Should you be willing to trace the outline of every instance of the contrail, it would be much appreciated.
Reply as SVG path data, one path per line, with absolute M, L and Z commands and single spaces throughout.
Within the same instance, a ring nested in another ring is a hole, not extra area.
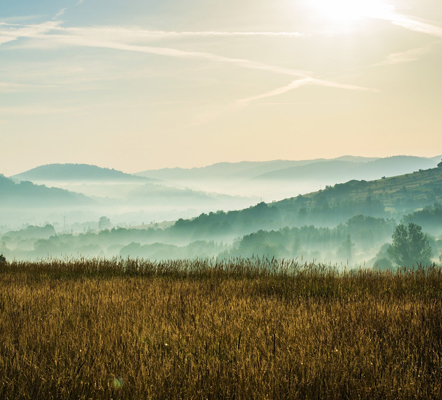
M 292 82 L 288 85 L 283 87 L 278 88 L 269 92 L 259 95 L 243 99 L 238 100 L 234 103 L 239 107 L 245 106 L 252 102 L 265 98 L 277 96 L 307 85 L 313 85 L 336 88 L 350 90 L 366 91 L 375 92 L 380 92 L 376 89 L 372 89 L 354 85 L 343 84 L 319 79 L 311 78 L 306 78 L 304 79 L 299 79 Z
M 264 98 L 276 96 L 306 85 L 313 85 L 350 90 L 376 91 L 376 90 L 353 85 L 343 84 L 326 80 L 313 78 L 311 72 L 275 66 L 239 58 L 231 58 L 205 52 L 184 51 L 172 48 L 129 44 L 120 41 L 98 40 L 93 36 L 99 33 L 116 33 L 125 37 L 119 39 L 127 39 L 127 34 L 133 34 L 132 30 L 110 29 L 103 29 L 66 28 L 60 27 L 60 22 L 51 22 L 45 24 L 16 29 L 8 40 L 14 40 L 20 37 L 32 37 L 75 46 L 104 48 L 125 51 L 159 55 L 169 57 L 201 59 L 214 62 L 230 64 L 249 69 L 266 71 L 298 78 L 288 85 L 260 95 L 236 101 L 233 105 L 234 108 L 242 107 L 254 101 Z M 210 34 L 235 35 L 235 32 L 228 33 L 212 32 L 203 32 L 194 34 Z M 49 31 L 63 32 L 67 34 L 48 34 Z M 245 32 L 246 35 L 257 33 Z M 266 35 L 269 32 L 261 32 Z M 0 31 L 0 36 L 4 32 Z M 1 44 L 2 36 L 0 37 Z
M 231 58 L 217 55 L 211 53 L 186 51 L 164 47 L 157 47 L 137 45 L 132 45 L 123 43 L 100 41 L 94 41 L 87 37 L 81 38 L 70 36 L 56 36 L 52 35 L 50 39 L 67 44 L 89 47 L 107 48 L 119 50 L 152 54 L 171 57 L 186 58 L 192 58 L 203 59 L 218 62 L 232 64 L 246 68 L 273 72 L 279 74 L 301 77 L 310 77 L 309 72 L 285 68 L 252 61 L 245 59 Z
M 248 36 L 291 37 L 295 38 L 308 36 L 299 32 L 258 31 L 173 31 L 153 30 L 137 29 L 139 28 L 128 29 L 116 27 L 101 27 L 99 28 L 60 28 L 60 30 L 71 33 L 80 33 L 89 34 L 93 33 L 112 34 L 128 35 L 128 36 L 141 38 L 150 37 L 154 38 L 183 37 L 209 37 L 214 36 L 227 37 Z

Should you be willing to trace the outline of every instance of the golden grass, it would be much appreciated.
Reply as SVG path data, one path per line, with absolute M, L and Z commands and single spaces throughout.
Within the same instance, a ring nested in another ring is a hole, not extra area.
M 271 260 L 187 261 L 155 264 L 137 260 L 81 260 L 31 263 L 12 263 L 0 266 L 0 399 L 381 399 L 442 398 L 442 272 L 438 269 L 395 274 L 366 272 L 340 274 L 324 267 L 304 266 Z

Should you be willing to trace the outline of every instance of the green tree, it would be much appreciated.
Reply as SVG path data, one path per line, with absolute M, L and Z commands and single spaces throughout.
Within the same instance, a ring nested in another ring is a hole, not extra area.
M 99 220 L 99 229 L 102 230 L 106 229 L 110 229 L 111 225 L 111 223 L 110 219 L 105 216 L 102 216 Z
M 350 263 L 352 259 L 353 255 L 353 250 L 355 246 L 351 239 L 351 238 L 350 234 L 348 234 L 338 250 L 338 256 L 340 256 L 340 258 L 345 259 Z
M 432 252 L 429 242 L 428 236 L 423 233 L 421 226 L 410 222 L 407 227 L 402 224 L 398 225 L 392 237 L 393 243 L 388 247 L 387 252 L 390 258 L 397 264 L 404 267 L 423 266 L 427 266 L 431 264 Z
M 2 252 L 0 255 L 0 264 L 2 264 L 6 262 L 6 258 L 3 254 Z
M 374 267 L 375 270 L 384 271 L 393 270 L 393 266 L 391 261 L 387 258 L 381 258 L 376 261 Z

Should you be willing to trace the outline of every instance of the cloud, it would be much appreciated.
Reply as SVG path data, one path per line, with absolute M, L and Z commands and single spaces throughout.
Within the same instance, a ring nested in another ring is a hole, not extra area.
M 343 89 L 348 90 L 366 91 L 375 92 L 379 92 L 378 90 L 352 85 L 344 84 L 312 78 L 301 79 L 295 80 L 288 85 L 283 87 L 281 87 L 263 94 L 243 99 L 237 100 L 235 103 L 237 107 L 244 107 L 252 102 L 266 98 L 277 96 L 307 85 L 313 85 L 326 87 Z
M 53 21 L 45 24 L 24 27 L 20 29 L 7 29 L 8 40 L 14 40 L 20 37 L 34 38 L 54 43 L 73 46 L 103 48 L 131 52 L 150 54 L 167 57 L 197 59 L 233 65 L 243 68 L 254 70 L 259 70 L 298 78 L 288 85 L 260 95 L 236 101 L 233 105 L 229 106 L 222 112 L 210 113 L 197 121 L 197 125 L 208 121 L 215 118 L 224 113 L 243 107 L 256 100 L 276 96 L 306 85 L 312 85 L 350 90 L 376 91 L 371 89 L 353 85 L 343 84 L 313 77 L 311 72 L 276 66 L 240 58 L 231 58 L 207 52 L 186 51 L 167 47 L 156 47 L 129 43 L 135 39 L 139 39 L 145 35 L 150 35 L 152 31 L 135 30 L 115 28 L 63 28 L 60 22 Z M 186 32 L 180 33 L 170 32 L 166 34 L 177 35 L 181 34 L 190 35 L 216 35 L 225 36 L 238 34 L 238 32 Z M 254 35 L 258 32 L 249 32 L 240 34 Z M 5 31 L 0 30 L 0 40 Z M 270 32 L 262 32 L 258 34 L 268 35 Z
M 393 13 L 385 19 L 391 22 L 395 25 L 399 26 L 412 31 L 426 34 L 441 38 L 442 38 L 442 27 L 435 24 L 424 21 L 419 20 L 416 18 L 408 16 Z
M 348 90 L 365 91 L 375 93 L 379 93 L 380 91 L 379 89 L 369 88 L 356 85 L 344 84 L 331 81 L 321 80 L 323 79 L 313 79 L 312 83 L 310 84 L 321 86 L 333 88 L 343 89 Z
M 237 65 L 244 68 L 267 71 L 279 74 L 303 77 L 309 76 L 307 72 L 265 64 L 245 59 L 232 58 L 221 56 L 211 53 L 201 52 L 185 51 L 172 48 L 135 45 L 117 42 L 96 41 L 91 38 L 68 35 L 51 35 L 49 39 L 62 43 L 86 47 L 93 47 L 151 54 L 169 57 L 201 59 L 217 62 Z
M 289 37 L 294 38 L 305 37 L 305 34 L 297 32 L 282 32 L 260 31 L 185 31 L 169 31 L 149 30 L 135 29 L 129 30 L 125 29 L 105 28 L 96 29 L 97 32 L 108 33 L 112 33 L 129 34 L 133 36 L 137 36 L 139 38 L 150 38 L 154 39 L 165 38 L 194 37 L 249 37 L 257 36 L 260 37 Z
M 145 53 L 171 57 L 184 58 L 198 58 L 216 62 L 227 63 L 250 69 L 261 70 L 287 75 L 302 77 L 308 76 L 308 72 L 291 69 L 265 64 L 244 59 L 230 58 L 210 53 L 186 51 L 164 47 L 157 47 L 137 45 L 130 44 L 126 42 L 129 39 L 141 38 L 147 31 L 121 29 L 71 28 L 61 28 L 60 22 L 54 21 L 43 24 L 27 26 L 19 29 L 9 29 L 0 30 L 0 44 L 23 37 L 43 39 L 54 42 L 85 47 L 93 47 Z M 114 41 L 102 40 L 103 35 L 105 37 L 112 37 Z M 221 35 L 228 35 L 233 34 L 226 32 L 217 32 Z M 47 35 L 50 31 L 54 31 L 60 34 L 55 34 Z M 204 32 L 203 34 L 215 34 L 215 32 Z
M 220 118 L 220 117 L 237 111 L 250 105 L 250 103 L 266 98 L 277 96 L 299 88 L 304 86 L 311 85 L 343 89 L 348 90 L 355 90 L 362 91 L 379 92 L 378 90 L 352 85 L 344 84 L 317 79 L 310 77 L 305 78 L 292 81 L 290 84 L 262 94 L 238 100 L 231 104 L 226 106 L 217 107 L 216 109 L 199 113 L 193 117 L 193 121 L 187 128 L 199 126 Z
M 383 61 L 374 65 L 375 66 L 392 65 L 396 64 L 407 63 L 415 61 L 419 59 L 424 55 L 429 53 L 430 50 L 428 46 L 425 47 L 413 49 L 403 52 L 399 52 L 390 54 L 385 61 Z
M 99 42 L 79 40 L 77 38 L 67 37 L 69 38 L 60 39 L 66 43 L 83 46 L 107 48 L 128 51 L 140 52 L 144 53 L 153 54 L 171 57 L 188 58 L 194 58 L 205 59 L 211 61 L 232 64 L 245 68 L 272 72 L 278 74 L 293 76 L 304 78 L 300 81 L 295 81 L 285 88 L 276 89 L 275 92 L 282 90 L 288 91 L 298 87 L 302 81 L 302 85 L 307 84 L 338 88 L 348 90 L 359 90 L 376 92 L 378 90 L 352 85 L 344 84 L 313 78 L 309 72 L 291 69 L 270 65 L 260 63 L 244 59 L 238 59 L 225 57 L 210 53 L 184 51 L 170 48 L 133 45 L 111 42 Z
M 42 15 L 30 15 L 28 16 L 17 16 L 4 18 L 0 18 L 1 23 L 15 23 L 20 22 L 33 20 L 41 18 L 43 18 Z
M 315 80 L 312 78 L 304 78 L 306 79 L 301 79 L 293 81 L 289 85 L 282 87 L 276 89 L 263 94 L 250 97 L 238 100 L 234 103 L 239 107 L 244 107 L 250 103 L 258 100 L 283 94 L 290 91 L 305 85 L 311 84 Z
M 67 8 L 65 8 L 61 9 L 56 15 L 55 13 L 54 19 L 56 19 L 61 16 L 64 15 L 67 10 Z
M 9 42 L 14 41 L 20 38 L 36 38 L 55 29 L 60 25 L 60 21 L 49 21 L 41 24 L 31 25 L 16 25 L 5 23 L 0 23 L 0 45 Z
M 284 32 L 248 31 L 250 32 L 244 31 L 229 32 L 217 31 L 203 31 L 191 32 L 185 31 L 181 32 L 167 31 L 147 31 L 145 32 L 147 35 L 158 36 L 170 37 L 174 37 L 191 36 L 189 37 L 208 36 L 234 37 L 241 36 L 256 36 L 279 37 L 305 37 L 306 35 L 302 33 L 296 32 Z
M 289 31 L 284 32 L 272 31 L 175 31 L 149 30 L 137 28 L 126 28 L 107 26 L 109 27 L 92 27 L 80 28 L 76 27 L 64 28 L 59 28 L 66 33 L 83 36 L 93 36 L 97 38 L 112 40 L 152 40 L 170 38 L 193 37 L 251 37 L 255 36 L 262 37 L 282 37 L 295 38 L 306 37 L 307 35 L 299 32 Z

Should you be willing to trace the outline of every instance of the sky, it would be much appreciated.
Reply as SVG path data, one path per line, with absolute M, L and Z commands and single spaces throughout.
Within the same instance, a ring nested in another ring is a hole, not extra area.
M 169 167 L 198 167 L 224 161 L 331 158 L 343 155 L 376 156 L 407 155 L 436 156 L 442 148 L 442 3 L 438 0 L 63 0 L 0 0 L 0 136 L 2 149 L 0 172 L 8 176 L 40 165 L 54 163 L 85 163 L 132 172 Z

